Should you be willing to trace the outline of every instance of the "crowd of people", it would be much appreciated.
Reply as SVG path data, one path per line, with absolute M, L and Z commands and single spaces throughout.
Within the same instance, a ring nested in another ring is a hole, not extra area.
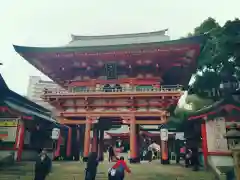
M 193 170 L 198 170 L 199 166 L 199 158 L 198 147 L 194 145 L 194 143 L 190 141 L 187 142 L 184 147 L 179 145 L 178 140 L 176 140 L 175 152 L 176 156 L 176 161 L 177 165 L 180 161 L 180 158 L 183 158 L 185 161 L 185 167 L 193 166 Z M 125 161 L 123 156 L 119 157 L 115 154 L 114 147 L 109 145 L 108 152 L 108 162 L 116 162 L 108 171 L 108 180 L 123 180 L 125 175 L 125 171 L 131 174 L 131 171 L 127 165 Z M 48 157 L 47 153 L 44 149 L 39 155 L 36 161 L 35 166 L 35 176 L 34 180 L 45 180 L 48 175 L 51 171 L 52 163 L 51 159 Z M 85 180 L 95 180 L 97 172 L 97 168 L 99 163 L 97 153 L 93 152 L 89 154 L 88 160 L 86 164 L 85 175 Z M 143 148 L 140 154 L 141 160 L 146 160 L 151 162 L 154 157 L 160 156 L 160 147 L 152 144 L 147 148 Z
M 116 161 L 112 167 L 108 170 L 108 179 L 111 180 L 123 180 L 125 176 L 125 171 L 129 173 L 131 173 L 131 171 L 127 165 L 122 155 L 119 159 L 115 154 L 112 146 L 108 149 L 109 155 L 109 162 L 113 162 L 113 157 L 115 162 Z M 52 162 L 47 153 L 44 149 L 39 155 L 36 160 L 35 167 L 35 175 L 34 180 L 45 180 L 48 175 L 51 171 L 52 167 Z M 99 163 L 97 153 L 95 152 L 91 152 L 88 157 L 88 160 L 86 164 L 85 173 L 85 180 L 95 180 L 97 172 L 97 168 Z

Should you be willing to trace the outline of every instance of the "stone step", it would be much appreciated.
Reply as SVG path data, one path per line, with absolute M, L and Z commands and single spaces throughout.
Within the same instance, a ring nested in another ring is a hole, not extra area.
M 13 176 L 15 175 L 9 176 L 5 176 L 1 174 L 0 180 L 33 180 L 33 176 Z M 76 176 L 68 175 L 64 175 L 66 176 L 57 177 L 58 180 L 75 180 L 75 179 L 77 180 L 83 177 L 81 176 Z M 107 180 L 107 177 L 105 176 L 97 176 L 96 179 Z M 47 176 L 47 180 L 56 180 L 56 176 L 49 176 L 48 178 Z

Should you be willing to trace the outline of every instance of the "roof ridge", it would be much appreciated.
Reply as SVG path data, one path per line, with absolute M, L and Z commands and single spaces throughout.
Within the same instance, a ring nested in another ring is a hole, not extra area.
M 106 39 L 117 38 L 136 37 L 146 36 L 155 35 L 165 35 L 166 31 L 168 31 L 168 29 L 163 29 L 163 30 L 147 32 L 135 33 L 118 34 L 99 35 L 77 35 L 71 34 L 72 41 L 83 40 L 102 39 Z

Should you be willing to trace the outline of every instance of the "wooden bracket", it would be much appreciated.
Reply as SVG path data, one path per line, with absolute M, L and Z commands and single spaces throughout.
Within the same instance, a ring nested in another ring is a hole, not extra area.
M 95 124 L 99 122 L 98 121 L 99 117 L 97 116 L 87 116 L 86 119 L 87 122 L 91 124 Z
M 121 117 L 123 124 L 130 124 L 133 117 L 131 116 L 121 116 Z

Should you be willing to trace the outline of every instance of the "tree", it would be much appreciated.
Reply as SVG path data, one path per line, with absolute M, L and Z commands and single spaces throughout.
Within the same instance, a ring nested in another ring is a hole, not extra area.
M 214 18 L 208 18 L 199 26 L 195 28 L 193 35 L 197 35 L 208 34 L 208 39 L 202 51 L 198 61 L 197 74 L 196 73 L 195 81 L 191 87 L 191 92 L 195 93 L 201 96 L 205 90 L 210 90 L 214 88 L 218 89 L 222 81 L 228 81 L 235 82 L 239 80 L 240 76 L 240 20 L 236 19 L 232 21 L 227 21 L 224 26 L 220 26 Z
M 197 70 L 194 83 L 189 88 L 186 103 L 191 104 L 193 108 L 192 111 L 196 111 L 211 103 L 222 98 L 222 93 L 215 93 L 221 96 L 208 96 L 212 90 L 219 92 L 219 87 L 222 82 L 240 82 L 240 20 L 236 19 L 232 21 L 227 21 L 222 27 L 217 23 L 215 19 L 209 18 L 204 21 L 199 26 L 195 28 L 193 33 L 189 33 L 188 36 L 191 36 L 207 34 L 208 38 L 203 48 L 197 63 Z M 192 112 L 182 107 L 176 107 L 175 114 L 179 119 L 184 120 L 187 115 Z

